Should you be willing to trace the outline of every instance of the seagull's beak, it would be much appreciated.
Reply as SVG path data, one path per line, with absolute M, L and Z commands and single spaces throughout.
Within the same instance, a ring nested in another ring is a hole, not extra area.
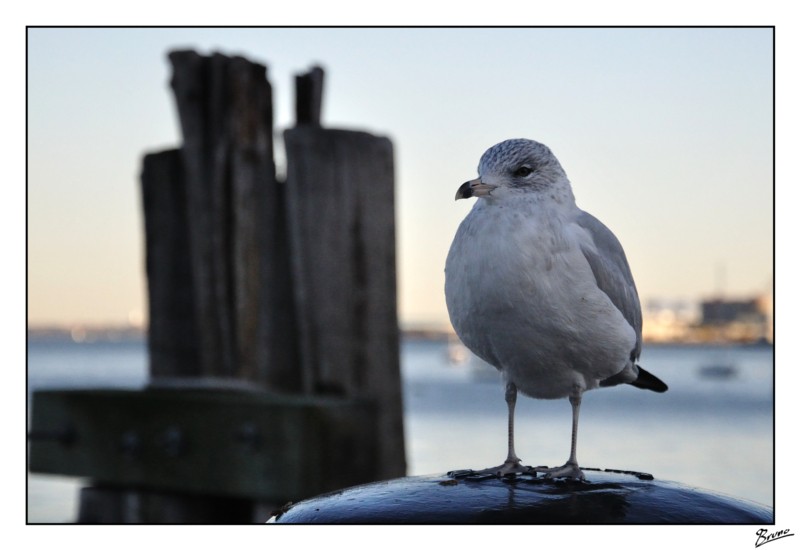
M 455 200 L 488 195 L 497 187 L 496 185 L 486 184 L 481 181 L 479 178 L 465 182 L 465 183 L 460 186 L 455 195 Z

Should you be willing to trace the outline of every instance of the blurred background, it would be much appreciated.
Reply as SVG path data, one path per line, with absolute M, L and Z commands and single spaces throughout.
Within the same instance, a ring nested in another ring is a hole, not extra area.
M 139 176 L 143 153 L 179 144 L 180 130 L 169 86 L 168 51 L 183 48 L 242 55 L 267 65 L 273 87 L 279 174 L 281 130 L 293 123 L 292 78 L 315 63 L 327 69 L 322 120 L 327 127 L 362 129 L 391 138 L 395 146 L 398 291 L 408 473 L 412 475 L 497 464 L 504 457 L 505 409 L 501 384 L 491 369 L 475 360 L 451 337 L 443 293 L 443 267 L 450 241 L 472 202 L 452 200 L 458 185 L 473 177 L 482 151 L 506 138 L 527 137 L 549 144 L 571 178 L 578 205 L 604 221 L 624 244 L 644 307 L 646 344 L 641 363 L 671 385 L 665 396 L 646 395 L 631 388 L 589 393 L 584 401 L 580 450 L 582 465 L 635 470 L 773 505 L 773 34 L 771 29 L 76 29 L 28 30 L 28 392 L 44 387 L 139 386 L 147 379 L 147 353 L 143 335 L 148 323 Z M 518 453 L 527 463 L 561 464 L 569 452 L 569 404 L 525 400 L 519 402 Z M 73 521 L 78 479 L 29 475 L 29 521 Z

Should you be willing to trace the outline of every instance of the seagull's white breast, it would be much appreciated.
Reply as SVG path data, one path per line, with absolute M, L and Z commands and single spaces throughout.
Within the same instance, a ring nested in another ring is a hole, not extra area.
M 576 206 L 553 205 L 524 201 L 502 203 L 479 200 L 457 231 L 446 262 L 446 300 L 452 324 L 465 345 L 477 355 L 496 367 L 526 395 L 543 398 L 557 398 L 569 395 L 575 386 L 585 390 L 597 387 L 599 381 L 617 373 L 630 363 L 630 355 L 636 341 L 635 331 L 603 291 L 598 288 L 592 271 L 579 246 L 590 237 L 572 220 L 578 211 Z

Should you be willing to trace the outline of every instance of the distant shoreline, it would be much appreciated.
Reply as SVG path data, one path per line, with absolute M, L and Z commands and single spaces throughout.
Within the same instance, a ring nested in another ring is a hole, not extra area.
M 27 332 L 27 343 L 70 343 L 81 344 L 104 343 L 125 343 L 146 342 L 147 337 L 146 328 L 134 327 L 92 326 L 77 326 L 72 328 L 62 327 L 28 327 Z M 419 328 L 409 328 L 401 331 L 401 339 L 408 341 L 446 343 L 460 345 L 453 333 L 445 329 Z M 645 338 L 645 344 L 650 346 L 659 345 L 684 345 L 688 346 L 717 345 L 756 346 L 773 347 L 772 343 L 765 340 L 679 340 L 654 340 Z

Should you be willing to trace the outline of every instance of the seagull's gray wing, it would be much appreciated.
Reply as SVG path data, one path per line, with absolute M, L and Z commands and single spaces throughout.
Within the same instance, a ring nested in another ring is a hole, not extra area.
M 636 346 L 630 358 L 634 361 L 640 356 L 642 341 L 642 319 L 641 308 L 635 284 L 623 248 L 613 233 L 599 220 L 587 212 L 583 212 L 577 217 L 576 223 L 590 234 L 595 247 L 581 246 L 582 251 L 588 262 L 595 277 L 598 286 L 610 299 L 634 329 L 636 334 Z

